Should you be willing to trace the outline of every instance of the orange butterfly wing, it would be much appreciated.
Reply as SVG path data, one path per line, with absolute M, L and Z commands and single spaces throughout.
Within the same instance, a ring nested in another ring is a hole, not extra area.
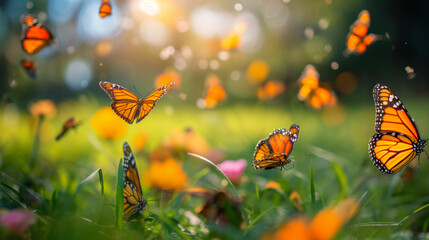
M 366 51 L 367 47 L 375 41 L 380 38 L 378 35 L 372 34 L 367 35 L 370 24 L 370 16 L 368 10 L 362 10 L 359 15 L 357 20 L 351 25 L 349 34 L 347 35 L 346 39 L 347 52 L 350 53 L 360 54 Z
M 283 128 L 279 129 L 275 129 L 269 136 L 268 138 L 259 141 L 255 149 L 254 158 L 254 165 L 255 169 L 263 168 L 268 169 L 278 167 L 282 167 L 292 161 L 288 158 L 297 140 L 299 131 L 299 125 L 293 124 L 288 131 Z
M 139 176 L 134 156 L 127 142 L 124 142 L 123 146 L 124 158 L 123 166 L 124 176 L 123 198 L 124 204 L 124 219 L 128 220 L 136 214 L 141 212 L 148 202 L 143 198 L 142 193 Z
M 369 155 L 374 165 L 383 173 L 396 173 L 413 160 L 415 156 L 420 154 L 427 143 L 426 140 L 421 139 L 417 126 L 400 99 L 385 85 L 381 84 L 377 84 L 374 88 L 373 95 L 376 110 L 375 133 L 371 138 L 369 142 Z
M 36 67 L 34 61 L 28 60 L 21 60 L 21 65 L 26 71 L 28 75 L 29 76 L 34 79 L 35 77 L 36 79 Z
M 112 12 L 111 13 L 112 9 L 112 8 L 110 0 L 102 0 L 102 1 L 99 11 L 99 15 L 101 18 L 105 18 L 106 16 L 110 16 Z
M 152 93 L 146 98 L 144 99 L 140 109 L 139 110 L 138 116 L 136 122 L 137 123 L 144 119 L 155 106 L 157 101 L 172 87 L 174 86 L 175 82 L 171 82 L 171 83 L 165 85 L 158 89 Z
M 41 50 L 45 47 L 52 44 L 54 41 L 54 37 L 50 31 L 45 27 L 39 23 L 35 17 L 31 15 L 24 15 L 22 18 L 22 26 L 23 32 L 21 38 L 21 44 L 24 51 L 31 55 L 35 54 Z
M 139 107 L 139 98 L 134 95 L 133 93 L 121 86 L 110 82 L 100 81 L 99 86 L 108 94 L 112 101 L 111 107 L 117 115 L 123 119 L 130 124 L 134 121 L 136 117 L 136 113 Z

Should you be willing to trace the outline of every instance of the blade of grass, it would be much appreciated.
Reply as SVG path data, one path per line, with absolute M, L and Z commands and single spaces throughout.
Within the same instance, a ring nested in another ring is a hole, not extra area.
M 343 170 L 337 163 L 333 162 L 331 165 L 335 173 L 339 184 L 341 189 L 341 193 L 337 195 L 337 201 L 341 200 L 342 199 L 347 195 L 348 191 L 348 183 L 347 178 Z
M 88 177 L 83 180 L 77 185 L 75 194 L 80 191 L 80 189 L 84 186 L 98 173 L 99 177 L 100 188 L 101 190 L 101 195 L 104 196 L 104 184 L 102 170 L 103 169 L 99 168 L 88 176 Z
M 119 163 L 118 170 L 118 175 L 116 187 L 116 194 L 115 213 L 115 223 L 114 225 L 120 229 L 122 228 L 123 216 L 123 210 L 124 206 L 123 201 L 123 177 L 124 179 L 123 173 L 122 158 L 121 158 Z
M 153 215 L 157 217 L 156 218 L 162 222 L 169 228 L 179 236 L 183 239 L 188 240 L 192 239 L 190 238 L 186 235 L 167 217 L 161 214 L 159 214 L 152 212 Z
M 7 187 L 9 190 L 13 190 L 13 192 L 17 193 L 15 189 L 11 188 L 11 187 L 4 183 L 0 183 L 0 186 L 9 198 L 14 202 L 20 207 L 22 208 L 26 208 L 26 206 L 19 201 L 15 199 L 10 195 L 6 189 Z
M 247 227 L 246 231 L 247 231 L 261 218 L 273 209 L 277 207 L 278 206 L 273 206 L 271 207 L 256 217 Z
M 258 187 L 255 183 L 255 191 L 257 200 L 259 201 L 260 199 Z
M 419 208 L 415 210 L 409 215 L 403 218 L 399 223 L 400 224 L 401 224 L 408 219 L 413 215 L 419 212 L 428 207 L 429 207 L 429 203 L 427 204 L 426 204 Z
M 315 196 L 314 180 L 313 173 L 313 162 L 311 159 L 310 168 L 310 190 L 311 198 L 313 215 L 314 214 L 316 213 L 315 208 L 316 201 Z
M 234 186 L 230 180 L 218 166 L 208 159 L 197 154 L 193 153 L 189 153 L 187 154 L 196 158 L 204 161 L 208 163 L 216 169 L 227 181 L 229 185 L 232 190 L 234 197 L 241 203 L 241 200 L 240 199 L 236 190 Z M 245 220 L 247 226 L 249 223 L 249 221 L 247 216 L 243 208 L 242 204 L 241 204 L 240 205 L 240 209 L 244 220 Z

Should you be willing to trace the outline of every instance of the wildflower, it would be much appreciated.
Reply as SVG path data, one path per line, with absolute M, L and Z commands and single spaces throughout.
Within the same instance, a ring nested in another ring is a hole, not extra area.
M 48 118 L 50 118 L 54 117 L 56 113 L 56 109 L 55 105 L 51 100 L 47 99 L 43 100 L 41 100 L 30 104 L 29 108 L 32 115 L 37 117 L 40 116 L 44 116 Z
M 204 99 L 205 107 L 208 108 L 212 108 L 216 106 L 218 102 L 226 99 L 226 94 L 225 90 L 222 85 L 221 81 L 218 77 L 218 76 L 214 74 L 210 74 L 206 79 L 206 85 L 207 93 L 205 98 Z
M 265 188 L 274 189 L 280 189 L 280 184 L 277 182 L 270 180 L 265 186 Z
M 112 140 L 117 139 L 125 135 L 129 126 L 120 118 L 113 112 L 113 110 L 108 107 L 104 107 L 97 111 L 92 119 L 91 124 L 93 128 L 101 138 L 110 139 Z
M 325 208 L 318 213 L 311 222 L 304 217 L 299 217 L 291 220 L 282 225 L 274 234 L 269 232 L 263 236 L 264 240 L 269 235 L 276 240 L 289 239 L 293 240 L 297 239 L 301 240 L 326 240 L 333 239 L 343 225 L 355 215 L 359 206 L 357 200 L 353 198 L 349 198 L 342 201 L 335 206 Z
M 251 83 L 260 83 L 264 81 L 268 75 L 269 71 L 269 68 L 265 61 L 261 60 L 256 60 L 252 62 L 251 63 L 247 70 L 247 74 L 248 78 Z
M 149 170 L 144 173 L 143 176 L 147 183 L 152 186 L 165 191 L 175 191 L 184 189 L 187 185 L 188 181 L 188 177 L 183 170 L 181 165 L 177 161 L 172 158 L 168 158 L 163 161 L 155 161 L 151 163 Z
M 179 152 L 183 151 L 195 153 L 199 155 L 205 155 L 209 151 L 209 147 L 207 143 L 204 138 L 203 138 L 190 128 L 189 128 L 184 131 L 179 131 L 177 130 L 173 131 L 169 139 L 167 139 L 165 143 L 166 147 L 174 151 Z
M 174 71 L 168 71 L 158 76 L 157 77 L 155 81 L 155 85 L 158 89 L 159 88 L 171 82 L 175 82 L 175 88 L 179 88 L 181 84 L 181 80 L 179 75 Z
M 302 201 L 302 200 L 298 192 L 297 191 L 293 191 L 289 196 L 289 199 L 295 207 L 296 208 L 300 211 L 303 211 L 302 206 L 301 206 L 303 202 Z
M 218 166 L 227 177 L 233 182 L 238 182 L 245 169 L 247 165 L 247 161 L 244 159 L 240 159 L 236 161 L 231 160 L 227 160 L 219 164 Z
M 31 225 L 35 223 L 36 219 L 33 213 L 29 211 L 21 209 L 18 209 L 3 213 L 0 216 L 0 224 L 4 226 L 7 229 L 12 232 L 23 235 Z

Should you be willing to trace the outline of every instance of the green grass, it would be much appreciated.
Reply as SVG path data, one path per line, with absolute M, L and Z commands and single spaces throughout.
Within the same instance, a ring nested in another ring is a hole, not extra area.
M 171 100 L 163 100 L 143 122 L 129 126 L 127 134 L 118 140 L 105 140 L 98 137 L 91 126 L 92 116 L 101 105 L 92 100 L 84 104 L 69 102 L 58 104 L 59 110 L 54 118 L 42 120 L 38 139 L 35 143 L 36 121 L 27 112 L 12 105 L 2 106 L 0 110 L 0 155 L 0 202 L 2 209 L 25 208 L 34 210 L 38 220 L 30 229 L 33 238 L 66 239 L 85 239 L 102 238 L 106 239 L 177 238 L 187 239 L 220 237 L 224 239 L 235 239 L 239 238 L 256 239 L 268 229 L 300 214 L 312 216 L 324 207 L 332 205 L 349 196 L 353 196 L 360 200 L 361 208 L 356 216 L 339 234 L 339 238 L 376 238 L 383 239 L 401 235 L 427 232 L 429 192 L 427 188 L 429 165 L 422 154 L 420 167 L 414 168 L 414 178 L 407 180 L 401 177 L 401 173 L 394 175 L 383 175 L 372 165 L 367 152 L 368 140 L 373 133 L 374 111 L 372 104 L 355 106 L 345 106 L 345 121 L 337 127 L 326 121 L 326 112 L 311 110 L 299 103 L 277 104 L 262 103 L 221 106 L 212 110 L 203 110 L 183 104 L 174 105 Z M 148 169 L 150 164 L 148 155 L 175 130 L 191 128 L 206 140 L 212 148 L 220 149 L 224 154 L 224 159 L 245 159 L 249 162 L 244 174 L 245 181 L 234 185 L 211 163 L 194 156 L 182 155 L 184 166 L 193 186 L 200 186 L 215 190 L 223 189 L 239 200 L 245 226 L 238 228 L 230 226 L 223 228 L 208 222 L 193 211 L 205 202 L 203 198 L 177 193 L 170 196 L 150 187 L 143 181 L 143 196 L 150 201 L 139 221 L 122 224 L 122 211 L 117 203 L 123 203 L 121 192 L 115 186 L 122 186 L 121 173 L 122 143 L 127 140 L 133 150 L 133 137 L 143 131 L 147 136 L 147 143 L 142 152 L 135 153 L 140 173 Z M 252 165 L 254 148 L 259 139 L 266 138 L 274 128 L 287 127 L 294 123 L 300 124 L 300 135 L 292 154 L 293 168 L 286 170 L 255 170 Z M 71 116 L 83 123 L 78 128 L 69 132 L 58 143 L 54 140 L 64 121 Z M 423 137 L 427 136 L 429 113 L 414 107 L 409 109 L 419 126 Z M 297 191 L 303 199 L 303 213 L 298 212 L 288 198 L 291 191 Z M 269 179 L 281 184 L 281 191 L 264 188 Z M 0 237 L 11 237 L 6 230 L 0 228 Z

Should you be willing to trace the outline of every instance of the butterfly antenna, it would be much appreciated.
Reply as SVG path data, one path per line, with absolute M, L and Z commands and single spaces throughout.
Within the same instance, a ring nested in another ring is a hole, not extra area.
M 139 91 L 135 86 L 136 85 L 133 85 L 134 91 L 135 89 L 137 93 L 141 96 L 142 95 Z
M 424 150 L 425 153 L 429 161 L 429 156 L 426 150 Z

